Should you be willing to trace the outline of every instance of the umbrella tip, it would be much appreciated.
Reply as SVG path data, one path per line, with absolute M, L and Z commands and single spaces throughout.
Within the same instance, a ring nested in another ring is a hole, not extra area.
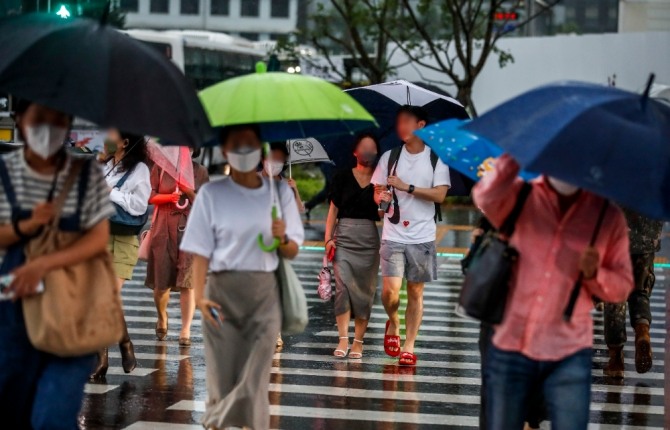
M 256 73 L 260 73 L 259 74 L 268 72 L 267 71 L 267 65 L 262 61 L 260 61 L 256 63 L 255 67 Z
M 643 110 L 645 109 L 650 93 L 655 77 L 655 73 L 650 73 L 646 86 L 645 90 L 642 96 L 642 106 Z

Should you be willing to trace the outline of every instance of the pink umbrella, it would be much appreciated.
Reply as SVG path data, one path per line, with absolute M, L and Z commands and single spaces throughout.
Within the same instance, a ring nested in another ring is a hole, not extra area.
M 175 179 L 177 183 L 175 193 L 181 193 L 180 186 L 191 190 L 195 190 L 195 184 L 193 168 L 190 151 L 188 147 L 184 146 L 165 146 L 161 145 L 154 140 L 150 139 L 147 147 L 149 156 L 155 164 L 159 166 L 165 173 Z M 177 207 L 184 208 L 189 203 L 187 199 L 182 206 Z

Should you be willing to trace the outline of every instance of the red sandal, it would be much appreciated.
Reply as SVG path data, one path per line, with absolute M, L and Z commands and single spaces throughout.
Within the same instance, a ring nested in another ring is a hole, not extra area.
M 417 356 L 414 354 L 408 352 L 404 352 L 400 354 L 399 365 L 402 366 L 416 366 L 417 362 Z
M 389 319 L 386 324 L 384 336 L 384 349 L 386 354 L 394 358 L 400 356 L 400 336 L 392 335 L 387 334 L 390 323 Z

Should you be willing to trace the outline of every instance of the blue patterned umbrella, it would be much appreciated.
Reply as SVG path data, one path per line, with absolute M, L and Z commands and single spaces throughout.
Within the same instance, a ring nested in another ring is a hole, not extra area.
M 502 149 L 488 140 L 460 127 L 470 121 L 465 120 L 451 119 L 430 125 L 414 133 L 427 143 L 444 163 L 475 181 L 479 180 L 485 172 L 492 169 L 494 159 L 503 153 Z M 538 175 L 526 172 L 521 172 L 520 176 L 527 181 Z

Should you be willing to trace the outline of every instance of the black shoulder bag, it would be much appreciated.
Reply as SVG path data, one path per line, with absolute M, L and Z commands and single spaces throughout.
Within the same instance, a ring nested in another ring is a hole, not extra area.
M 512 269 L 518 258 L 518 251 L 509 245 L 509 241 L 514 231 L 516 222 L 532 189 L 532 185 L 525 182 L 519 193 L 515 206 L 499 230 L 493 230 L 485 234 L 480 246 L 474 252 L 461 290 L 457 312 L 485 323 L 494 325 L 502 321 L 505 309 Z

